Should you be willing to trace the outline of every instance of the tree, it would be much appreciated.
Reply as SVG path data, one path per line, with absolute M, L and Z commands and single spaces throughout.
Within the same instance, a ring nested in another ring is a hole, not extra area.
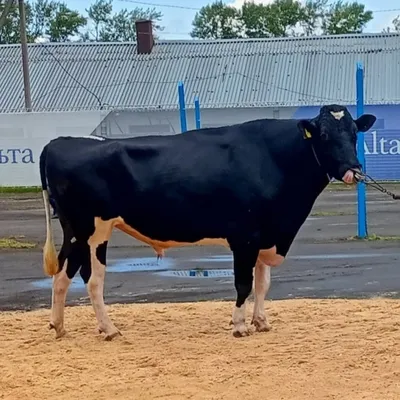
M 25 0 L 26 13 L 27 37 L 28 42 L 33 42 L 40 37 L 46 37 L 53 42 L 66 42 L 78 37 L 86 41 L 136 41 L 136 33 L 135 22 L 140 19 L 149 19 L 153 21 L 153 29 L 160 32 L 164 29 L 160 24 L 163 15 L 154 8 L 144 9 L 137 7 L 130 11 L 124 9 L 117 13 L 113 13 L 112 0 L 95 0 L 86 11 L 87 17 L 83 16 L 79 12 L 68 7 L 65 1 L 51 0 Z M 20 43 L 19 22 L 19 14 L 17 2 L 13 3 L 0 29 L 0 44 Z M 4 10 L 5 6 L 5 0 L 0 0 L 0 16 Z M 88 27 L 88 22 L 93 25 Z
M 392 20 L 393 27 L 388 27 L 385 29 L 383 29 L 383 32 L 386 33 L 390 33 L 392 31 L 400 33 L 400 15 L 397 16 L 397 17 Z
M 135 21 L 142 19 L 147 19 L 153 21 L 153 31 L 161 31 L 164 29 L 159 23 L 163 17 L 162 13 L 153 8 L 149 8 L 145 9 L 137 7 L 130 11 L 125 9 L 113 14 L 112 0 L 97 0 L 86 10 L 90 21 L 94 27 L 94 31 L 89 29 L 81 35 L 83 40 L 109 42 L 112 41 L 132 41 L 136 40 L 136 32 Z
M 51 42 L 64 42 L 69 40 L 71 36 L 77 35 L 82 27 L 86 26 L 87 19 L 81 15 L 76 11 L 72 10 L 67 7 L 65 3 L 55 3 L 54 9 L 52 13 L 49 21 L 49 25 L 45 32 L 48 35 Z
M 285 36 L 288 34 L 288 28 L 293 27 L 298 21 L 298 15 L 295 16 L 293 25 L 291 20 L 289 23 L 289 19 L 292 19 L 293 15 L 297 13 L 300 8 L 300 4 L 291 0 L 279 0 L 274 3 L 269 5 L 258 4 L 251 2 L 245 2 L 242 8 L 240 17 L 244 24 L 245 36 L 254 38 L 258 37 Z
M 56 9 L 57 4 L 53 1 L 41 0 L 37 0 L 31 5 L 32 13 L 32 20 L 30 24 L 28 24 L 29 31 L 31 32 L 32 37 L 36 38 L 45 35 L 49 28 L 51 19 Z
M 341 0 L 336 3 L 331 5 L 328 12 L 325 15 L 324 21 L 322 25 L 323 32 L 326 34 L 336 34 L 357 33 L 361 33 L 365 27 L 367 23 L 373 19 L 373 15 L 372 11 L 365 11 L 365 5 L 356 2 L 350 3 L 343 3 Z
M 394 26 L 394 30 L 397 32 L 400 32 L 400 15 L 396 17 L 392 22 Z
M 244 26 L 245 37 L 257 38 L 262 37 L 269 37 L 273 36 L 278 37 L 287 36 L 292 34 L 302 15 L 302 6 L 300 2 L 296 0 L 275 0 L 274 3 L 266 5 L 253 3 L 254 2 L 245 2 L 242 7 L 240 17 Z
M 93 22 L 95 34 L 95 41 L 99 41 L 100 37 L 104 35 L 111 20 L 112 8 L 112 0 L 98 0 L 87 9 L 85 9 L 88 14 L 89 20 Z
M 150 9 L 144 10 L 138 7 L 130 11 L 123 9 L 119 13 L 114 14 L 108 28 L 109 29 L 108 33 L 103 36 L 102 41 L 136 41 L 136 27 L 135 23 L 137 20 L 148 19 L 153 22 L 153 30 L 162 30 L 163 28 L 154 21 L 161 21 L 162 14 L 154 9 Z
M 68 40 L 79 32 L 79 29 L 86 25 L 86 19 L 76 11 L 72 10 L 63 2 L 48 0 L 37 0 L 35 1 L 25 1 L 27 38 L 28 42 L 34 42 L 38 37 L 48 36 L 51 41 L 59 42 Z M 20 43 L 19 24 L 19 12 L 17 2 L 14 3 L 6 19 L 4 26 L 0 27 L 0 43 L 5 44 Z M 4 8 L 5 0 L 0 0 L 0 13 Z
M 227 5 L 221 0 L 218 0 L 210 5 L 207 5 L 201 8 L 199 12 L 196 13 L 192 24 L 194 28 L 191 33 L 191 37 L 205 39 L 232 38 L 241 37 L 243 33 L 243 24 L 241 20 L 239 11 L 235 8 Z
M 303 15 L 303 10 L 301 2 L 294 0 L 276 0 L 271 4 L 269 6 L 269 11 L 273 18 L 273 23 L 270 29 L 271 35 L 277 37 L 295 35 L 295 29 L 298 24 L 301 20 Z M 268 5 L 265 7 L 268 8 Z
M 20 42 L 19 18 L 19 14 L 18 3 L 14 2 L 11 6 L 7 15 L 3 22 L 2 26 L 0 26 L 0 44 L 15 44 Z M 32 20 L 32 15 L 31 8 L 29 2 L 25 6 L 27 24 L 30 24 Z M 0 14 L 1 16 L 5 8 L 6 2 L 5 0 L 0 0 Z M 32 39 L 29 30 L 27 33 L 27 40 L 32 42 Z
M 302 13 L 300 21 L 300 25 L 303 30 L 303 35 L 308 36 L 315 34 L 322 26 L 325 15 L 328 0 L 307 0 L 302 9 L 301 12 Z
M 320 31 L 324 34 L 357 33 L 362 32 L 366 25 L 373 18 L 372 11 L 365 11 L 365 6 L 356 2 L 344 3 L 340 0 L 334 3 L 329 2 L 329 0 L 306 0 L 305 4 L 299 0 L 275 0 L 269 4 L 257 4 L 250 0 L 246 1 L 239 10 L 229 6 L 218 0 L 213 3 L 202 8 L 196 15 L 192 23 L 193 29 L 190 36 L 198 38 L 209 38 L 274 37 L 305 35 L 313 35 Z

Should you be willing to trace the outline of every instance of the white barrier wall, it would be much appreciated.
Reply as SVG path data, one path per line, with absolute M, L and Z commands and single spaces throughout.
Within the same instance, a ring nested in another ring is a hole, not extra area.
M 89 135 L 98 128 L 101 121 L 101 116 L 99 111 L 87 111 L 83 112 L 63 112 L 39 113 L 0 114 L 0 186 L 40 186 L 39 161 L 39 157 L 43 148 L 50 140 L 62 135 L 71 136 L 82 136 Z

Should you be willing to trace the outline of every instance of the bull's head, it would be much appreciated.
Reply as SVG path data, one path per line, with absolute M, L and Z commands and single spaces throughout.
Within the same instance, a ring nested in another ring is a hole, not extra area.
M 358 132 L 366 132 L 372 127 L 376 120 L 376 116 L 369 114 L 365 114 L 354 120 L 346 107 L 337 105 L 328 105 L 322 107 L 318 116 L 310 120 L 302 120 L 301 123 L 306 135 L 312 140 L 318 159 L 322 166 L 330 176 L 349 184 L 354 183 L 357 179 L 356 171 L 361 171 L 361 166 L 357 157 L 356 146 Z

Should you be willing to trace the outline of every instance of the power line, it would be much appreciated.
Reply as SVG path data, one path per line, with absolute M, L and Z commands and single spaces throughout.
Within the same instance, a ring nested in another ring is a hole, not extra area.
M 129 3 L 141 5 L 146 5 L 146 6 L 170 8 L 181 9 L 191 10 L 198 11 L 201 9 L 199 8 L 192 7 L 186 6 L 177 5 L 169 4 L 164 4 L 147 2 L 132 0 L 120 0 L 118 1 Z
M 44 49 L 57 63 L 64 72 L 74 81 L 82 88 L 92 95 L 94 97 L 95 97 L 99 104 L 101 108 L 103 108 L 103 104 L 100 98 L 92 91 L 84 85 L 78 80 L 65 68 L 54 54 L 54 53 L 47 49 L 47 46 L 40 42 L 39 41 L 40 46 L 44 48 Z
M 392 9 L 388 9 L 374 10 L 370 10 L 374 13 L 378 13 L 393 12 L 400 12 L 400 8 L 394 8 Z
M 199 11 L 202 9 L 200 8 L 192 7 L 188 6 L 184 6 L 171 4 L 164 4 L 149 2 L 140 1 L 132 0 L 117 0 L 121 2 L 122 2 L 148 6 L 157 7 L 169 8 L 182 9 L 188 10 Z M 400 12 L 400 8 L 393 8 L 391 9 L 382 9 L 370 10 L 374 13 L 398 12 Z

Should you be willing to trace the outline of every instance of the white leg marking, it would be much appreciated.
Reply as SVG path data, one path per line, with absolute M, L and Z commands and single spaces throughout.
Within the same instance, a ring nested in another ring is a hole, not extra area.
M 247 327 L 245 323 L 246 310 L 246 306 L 247 300 L 246 301 L 241 307 L 238 307 L 234 306 L 232 317 L 233 330 L 232 333 L 234 337 L 239 337 L 248 336 L 249 332 Z
M 258 258 L 255 269 L 254 290 L 254 307 L 252 323 L 255 327 L 257 332 L 265 332 L 270 330 L 271 328 L 267 321 L 265 313 L 264 303 L 265 297 L 270 287 L 271 278 L 270 274 L 271 270 L 270 266 L 266 265 Z
M 88 243 L 90 247 L 91 261 L 91 275 L 88 283 L 87 288 L 98 323 L 98 328 L 100 332 L 105 333 L 105 340 L 111 340 L 116 336 L 121 334 L 119 330 L 114 326 L 107 313 L 104 302 L 104 289 L 105 265 L 100 262 L 97 257 L 96 252 L 98 246 L 106 241 L 110 238 L 113 227 L 113 221 L 104 221 L 99 218 L 95 218 L 95 233 L 89 238 Z
M 56 338 L 60 338 L 66 334 L 64 327 L 64 311 L 67 292 L 71 282 L 66 273 L 67 266 L 67 262 L 66 260 L 63 267 L 60 272 L 53 276 L 52 299 L 52 304 L 50 325 L 50 329 L 55 329 L 56 333 Z

